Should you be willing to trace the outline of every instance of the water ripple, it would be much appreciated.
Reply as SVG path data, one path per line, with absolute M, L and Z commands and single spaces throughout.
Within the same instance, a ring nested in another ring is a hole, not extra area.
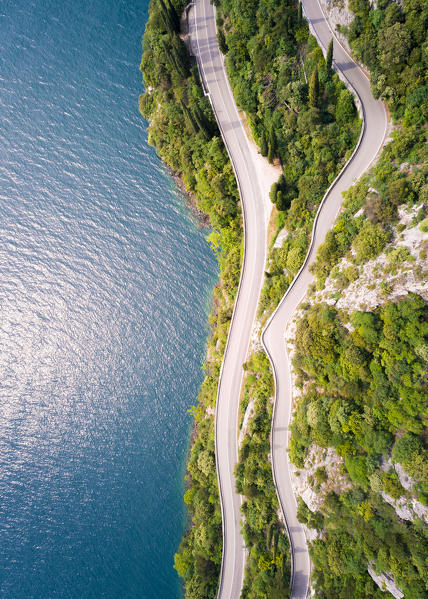
M 182 199 L 147 142 L 143 122 L 138 113 L 140 38 L 146 17 L 148 1 L 102 0 L 59 3 L 53 0 L 4 0 L 1 11 L 2 44 L 0 90 L 0 270 L 0 596 L 4 599 L 174 598 L 182 594 L 171 561 L 183 528 L 182 470 L 189 424 L 187 409 L 194 401 L 202 374 L 206 316 L 216 265 L 202 234 L 184 210 Z

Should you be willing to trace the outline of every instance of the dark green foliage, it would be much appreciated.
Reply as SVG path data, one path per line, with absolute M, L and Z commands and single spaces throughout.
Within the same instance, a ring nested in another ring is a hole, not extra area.
M 422 452 L 422 444 L 420 438 L 410 433 L 398 438 L 394 445 L 392 453 L 393 460 L 402 464 L 410 464 L 415 457 L 417 455 Z
M 269 436 L 272 413 L 272 405 L 270 400 L 273 390 L 272 379 L 266 354 L 260 352 L 253 355 L 246 365 L 246 380 L 241 408 L 243 413 L 251 399 L 254 403 L 254 413 L 248 424 L 249 430 L 242 443 L 236 473 L 238 491 L 244 494 L 245 498 L 242 507 L 242 512 L 245 518 L 242 530 L 245 542 L 250 551 L 247 559 L 245 579 L 241 599 L 260 599 L 275 597 L 286 599 L 289 595 L 290 558 L 288 541 L 284 528 L 280 523 L 277 515 L 279 507 L 273 482 L 271 467 L 268 457 L 270 451 Z
M 421 490 L 428 490 L 428 467 L 425 431 L 427 385 L 426 378 L 426 362 L 418 350 L 428 333 L 428 308 L 420 296 L 409 294 L 404 300 L 388 303 L 374 312 L 354 312 L 351 316 L 352 333 L 344 327 L 341 318 L 347 318 L 328 305 L 313 305 L 297 325 L 295 365 L 300 380 L 306 383 L 304 395 L 299 401 L 292 424 L 290 459 L 300 468 L 305 466 L 305 457 L 309 446 L 314 442 L 322 447 L 334 447 L 344 459 L 344 466 L 354 486 L 339 496 L 330 492 L 321 508 L 321 515 L 311 513 L 301 499 L 298 508 L 299 519 L 313 528 L 323 528 L 323 538 L 312 543 L 311 554 L 314 564 L 314 577 L 321 596 L 329 599 L 381 597 L 381 593 L 367 574 L 367 564 L 372 561 L 379 572 L 392 572 L 396 582 L 407 597 L 426 597 L 427 567 L 427 554 L 422 531 L 417 521 L 413 523 L 401 520 L 381 496 L 382 491 L 397 500 L 407 494 L 394 470 L 385 473 L 380 467 L 382 457 L 386 460 L 392 454 L 393 462 L 399 462 Z M 319 484 L 325 481 L 326 472 L 319 468 L 315 473 L 315 480 Z
M 282 174 L 277 182 L 272 185 L 269 196 L 273 204 L 275 204 L 279 211 L 283 211 L 289 208 L 291 203 L 292 198 L 298 193 L 295 186 L 287 184 L 284 174 Z
M 353 246 L 356 252 L 356 263 L 360 264 L 379 255 L 387 243 L 389 238 L 388 234 L 381 225 L 375 225 L 368 221 L 364 221 L 358 234 L 354 239 Z
M 224 33 L 223 33 L 222 29 L 219 29 L 217 35 L 218 43 L 220 51 L 224 54 L 226 54 L 228 49 Z
M 327 75 L 330 77 L 332 73 L 333 55 L 333 39 L 331 39 L 328 46 L 326 57 L 326 67 Z
M 428 22 L 428 3 L 424 0 L 405 0 L 400 6 L 394 2 L 383 2 L 376 8 L 372 7 L 367 0 L 354 0 L 350 5 L 356 17 L 346 33 L 357 58 L 367 65 L 371 73 L 371 84 L 375 96 L 386 99 L 395 117 L 403 117 L 410 107 L 413 119 L 421 117 L 426 121 L 428 113 L 428 105 L 426 96 L 422 90 L 426 81 L 426 57 L 423 47 L 425 41 Z M 411 98 L 409 104 L 407 97 Z
M 273 164 L 275 154 L 274 153 L 274 146 L 272 142 L 270 140 L 268 143 L 268 151 L 267 156 L 269 163 Z
M 179 32 L 179 19 L 176 11 L 170 0 L 157 0 L 158 4 L 157 10 L 157 14 L 160 15 L 166 29 L 171 32 Z
M 319 69 L 315 68 L 312 73 L 309 83 L 309 92 L 308 96 L 309 100 L 309 105 L 313 107 L 317 107 L 319 102 L 320 90 L 320 86 L 319 79 L 318 70 Z M 344 89 L 341 93 L 347 92 Z
M 268 147 L 266 138 L 266 134 L 263 132 L 262 132 L 260 144 L 260 151 L 262 155 L 262 156 L 266 157 L 268 153 Z
M 281 223 L 291 232 L 282 249 L 274 249 L 268 261 L 271 265 L 260 303 L 260 312 L 273 308 L 279 300 L 303 262 L 309 242 L 313 220 L 320 201 L 329 185 L 341 168 L 346 157 L 351 151 L 358 137 L 360 125 L 354 105 L 343 101 L 338 113 L 340 122 L 336 116 L 339 99 L 345 88 L 335 73 L 329 73 L 321 50 L 313 36 L 309 35 L 307 22 L 302 15 L 302 7 L 292 0 L 270 0 L 247 2 L 236 0 L 219 0 L 217 18 L 225 35 L 227 46 L 226 65 L 236 101 L 246 113 L 247 119 L 262 154 L 270 161 L 283 164 L 283 177 L 271 199 L 278 210 L 285 213 Z M 305 79 L 312 74 L 312 90 Z
M 276 204 L 277 199 L 278 187 L 278 183 L 274 183 L 271 188 L 270 193 L 270 198 L 273 204 Z
M 210 359 L 205 366 L 205 378 L 200 391 L 198 406 L 191 409 L 195 420 L 195 431 L 188 463 L 186 502 L 189 513 L 189 526 L 175 557 L 175 568 L 183 579 L 187 599 L 212 599 L 216 596 L 221 562 L 222 531 L 214 452 L 214 422 L 212 417 L 206 417 L 206 410 L 214 407 L 219 373 L 239 277 L 241 253 L 241 227 L 237 188 L 232 168 L 218 131 L 209 103 L 203 94 L 195 65 L 191 65 L 186 48 L 178 34 L 178 14 L 184 7 L 184 1 L 156 0 L 150 4 L 149 17 L 143 41 L 143 53 L 141 64 L 146 91 L 139 99 L 140 112 L 150 121 L 149 142 L 156 146 L 158 153 L 167 164 L 180 175 L 188 191 L 196 196 L 198 207 L 208 215 L 213 229 L 209 238 L 218 256 L 221 274 L 220 282 L 216 289 L 218 302 L 210 318 L 212 335 L 209 341 Z
M 336 110 L 336 119 L 338 123 L 342 124 L 350 121 L 354 118 L 356 114 L 356 110 L 352 93 L 348 90 L 342 90 L 340 93 L 338 102 Z

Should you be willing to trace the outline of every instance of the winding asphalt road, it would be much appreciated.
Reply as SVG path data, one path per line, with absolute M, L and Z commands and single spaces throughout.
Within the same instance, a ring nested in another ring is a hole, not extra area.
M 243 374 L 242 366 L 245 361 L 263 279 L 266 255 L 266 233 L 267 229 L 266 204 L 257 172 L 258 166 L 237 110 L 227 77 L 216 37 L 215 11 L 208 0 L 195 0 L 189 12 L 189 29 L 192 52 L 196 56 L 204 87 L 209 97 L 238 181 L 244 220 L 244 256 L 240 282 L 219 381 L 216 412 L 216 457 L 223 521 L 223 554 L 218 599 L 238 599 L 242 588 L 245 560 L 245 550 L 240 531 L 240 508 L 242 500 L 235 490 L 234 467 L 238 458 L 237 436 L 239 400 Z M 292 555 L 292 598 L 301 599 L 307 596 L 310 568 L 308 550 L 303 530 L 296 517 L 296 503 L 290 481 L 287 453 L 291 398 L 290 367 L 284 340 L 285 327 L 303 297 L 312 278 L 309 269 L 318 248 L 336 218 L 342 202 L 342 192 L 364 173 L 375 157 L 384 139 L 387 120 L 383 105 L 373 99 L 367 78 L 335 39 L 334 44 L 335 67 L 359 96 L 365 123 L 359 145 L 348 163 L 326 194 L 317 216 L 311 246 L 305 263 L 263 331 L 262 341 L 273 368 L 276 392 L 271 441 L 272 445 L 273 473 L 280 505 L 287 525 Z M 303 7 L 314 33 L 325 50 L 332 36 L 317 0 L 303 0 Z
M 290 540 L 292 559 L 292 599 L 305 599 L 308 589 L 310 570 L 310 563 L 307 544 L 303 530 L 297 519 L 297 506 L 291 484 L 287 453 L 292 395 L 291 388 L 290 362 L 287 354 L 284 336 L 285 329 L 306 292 L 309 284 L 314 280 L 308 269 L 315 258 L 317 250 L 332 226 L 339 211 L 342 201 L 342 192 L 350 187 L 371 165 L 384 141 L 387 124 L 387 117 L 384 106 L 380 101 L 376 101 L 371 94 L 369 80 L 339 43 L 334 39 L 334 60 L 336 69 L 358 96 L 364 122 L 359 144 L 353 155 L 325 195 L 317 215 L 314 227 L 311 245 L 303 267 L 297 275 L 263 331 L 262 342 L 271 362 L 275 380 L 275 404 L 272 427 L 271 444 L 274 479 L 278 497 L 287 526 Z M 332 34 L 317 0 L 303 0 L 303 8 L 312 30 L 325 52 L 331 38 Z
M 257 165 L 234 101 L 223 63 L 223 58 L 219 50 L 216 35 L 215 10 L 208 0 L 196 0 L 189 12 L 188 19 L 192 53 L 196 56 L 204 87 L 209 94 L 219 127 L 234 169 L 240 193 L 244 227 L 244 254 L 239 287 L 224 356 L 217 395 L 215 433 L 217 471 L 221 501 L 223 521 L 223 555 L 218 597 L 222 599 L 239 599 L 243 579 L 245 560 L 245 549 L 240 530 L 240 508 L 242 500 L 235 490 L 234 468 L 238 458 L 237 432 L 238 428 L 238 411 L 243 372 L 242 366 L 246 359 L 252 326 L 255 319 L 259 296 L 262 285 L 266 256 L 266 241 L 267 222 L 265 204 L 257 174 Z

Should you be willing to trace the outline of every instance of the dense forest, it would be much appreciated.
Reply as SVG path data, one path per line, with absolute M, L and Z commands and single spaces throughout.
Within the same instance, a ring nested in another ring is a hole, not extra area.
M 386 100 L 395 119 L 402 118 L 420 126 L 426 123 L 426 105 L 428 98 L 428 89 L 426 75 L 427 64 L 426 41 L 428 18 L 428 8 L 425 0 L 404 0 L 397 2 L 390 0 L 379 0 L 375 3 L 371 3 L 366 0 L 349 0 L 349 7 L 356 16 L 349 28 L 341 28 L 347 37 L 355 57 L 369 68 L 371 85 L 374 97 Z
M 314 216 L 324 193 L 353 150 L 360 131 L 360 123 L 352 95 L 344 86 L 332 69 L 332 46 L 325 58 L 314 37 L 310 34 L 298 3 L 288 0 L 245 2 L 238 0 L 220 0 L 216 2 L 219 45 L 224 52 L 227 69 L 237 103 L 243 110 L 254 137 L 266 159 L 283 164 L 283 172 L 269 194 L 276 209 L 276 231 L 286 228 L 289 233 L 280 248 L 271 250 L 259 310 L 261 316 L 267 317 L 279 301 L 303 262 L 309 243 Z M 253 403 L 253 414 L 241 447 L 237 472 L 237 488 L 245 497 L 243 505 L 243 536 L 249 550 L 242 598 L 288 597 L 289 589 L 290 561 L 285 531 L 278 518 L 279 507 L 276 496 L 269 459 L 273 385 L 267 358 L 262 353 L 252 357 L 247 367 L 246 384 L 241 409 L 244 414 L 250 399 Z

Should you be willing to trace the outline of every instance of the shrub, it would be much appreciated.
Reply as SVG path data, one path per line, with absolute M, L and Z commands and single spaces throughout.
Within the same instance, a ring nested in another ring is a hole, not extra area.
M 396 440 L 392 452 L 392 457 L 394 461 L 406 465 L 412 462 L 415 458 L 422 450 L 422 443 L 419 437 L 410 433 L 408 433 Z
M 369 221 L 365 221 L 360 231 L 354 240 L 353 245 L 356 252 L 356 260 L 357 264 L 360 264 L 378 256 L 386 245 L 389 239 L 389 233 L 380 225 L 375 225 Z
M 345 89 L 340 92 L 338 103 L 336 110 L 336 120 L 341 124 L 352 121 L 356 115 L 356 110 L 352 93 L 349 90 Z

